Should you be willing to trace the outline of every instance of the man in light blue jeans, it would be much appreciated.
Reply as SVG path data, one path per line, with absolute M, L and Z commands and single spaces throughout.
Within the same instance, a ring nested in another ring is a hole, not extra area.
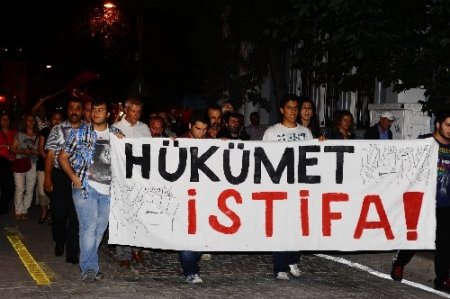
M 101 274 L 97 276 L 99 272 L 98 251 L 104 233 L 108 225 L 109 219 L 110 197 L 111 196 L 103 194 L 94 189 L 89 184 L 87 188 L 88 198 L 83 198 L 83 190 L 74 188 L 72 194 L 73 199 L 79 222 L 80 263 L 81 273 L 91 270 L 95 272 L 96 278 L 100 278 Z
M 110 137 L 113 133 L 121 138 L 120 130 L 108 126 L 107 121 L 109 114 L 109 107 L 105 100 L 97 99 L 92 101 L 91 118 L 91 124 L 83 124 L 78 130 L 72 130 L 59 157 L 60 165 L 72 182 L 72 195 L 79 222 L 80 265 L 82 281 L 90 283 L 102 278 L 103 274 L 99 270 L 98 249 L 109 220 L 111 173 L 110 142 Z

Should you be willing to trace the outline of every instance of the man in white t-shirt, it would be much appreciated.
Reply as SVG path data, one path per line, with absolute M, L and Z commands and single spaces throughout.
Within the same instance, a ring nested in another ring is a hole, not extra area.
M 280 110 L 282 117 L 281 122 L 270 127 L 264 132 L 263 141 L 305 141 L 313 139 L 312 133 L 306 128 L 296 122 L 299 111 L 299 98 L 294 94 L 286 94 L 280 101 Z M 288 273 L 295 277 L 300 277 L 300 271 L 297 264 L 300 260 L 300 252 L 285 251 L 283 252 L 274 252 L 273 255 L 274 275 L 276 279 L 285 280 L 289 279 Z
M 117 128 L 107 126 L 107 121 L 110 111 L 109 104 L 103 99 L 94 99 L 92 103 L 91 118 L 91 124 L 83 124 L 76 130 L 71 131 L 61 152 L 58 159 L 60 166 L 72 182 L 72 196 L 79 223 L 79 240 L 80 256 L 79 263 L 83 282 L 92 283 L 104 276 L 100 271 L 98 252 L 101 241 L 109 222 L 111 174 L 110 136 L 114 134 L 120 137 L 124 137 Z
M 121 120 L 116 122 L 113 126 L 119 129 L 124 134 L 126 138 L 152 137 L 148 125 L 140 121 L 139 120 L 141 116 L 143 103 L 137 98 L 131 97 L 126 100 L 125 105 L 125 116 Z M 116 245 L 116 251 L 119 261 L 120 268 L 128 268 L 132 259 L 138 263 L 144 263 L 144 258 L 143 253 L 141 248 L 128 246 Z
M 150 131 L 148 125 L 140 121 L 141 114 L 143 105 L 141 101 L 137 98 L 132 97 L 127 99 L 125 103 L 125 116 L 114 124 L 115 127 L 121 130 L 124 135 L 128 138 L 145 137 L 151 137 Z

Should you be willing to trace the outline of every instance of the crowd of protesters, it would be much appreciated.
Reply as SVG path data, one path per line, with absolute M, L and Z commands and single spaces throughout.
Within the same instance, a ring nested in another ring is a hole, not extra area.
M 120 103 L 113 108 L 105 99 L 82 100 L 77 98 L 70 99 L 66 110 L 45 111 L 43 102 L 38 102 L 16 127 L 12 127 L 10 116 L 5 112 L 0 113 L 0 214 L 10 214 L 10 204 L 14 198 L 13 218 L 17 221 L 25 221 L 35 193 L 40 209 L 39 224 L 47 223 L 51 224 L 56 257 L 65 255 L 66 263 L 79 264 L 83 282 L 94 282 L 103 277 L 98 264 L 98 249 L 108 224 L 111 176 L 109 139 L 111 134 L 124 138 L 213 138 L 247 140 L 302 142 L 315 138 L 320 140 L 333 139 L 355 139 L 353 116 L 348 110 L 336 111 L 332 126 L 326 130 L 321 130 L 313 101 L 289 93 L 279 101 L 280 122 L 271 126 L 260 124 L 260 117 L 257 111 L 250 113 L 250 125 L 244 127 L 244 116 L 235 110 L 228 101 L 191 112 L 188 123 L 182 123 L 168 110 L 153 111 L 147 117 L 142 115 L 143 105 L 141 99 L 132 97 L 127 99 L 123 107 Z M 450 201 L 447 193 L 448 181 L 439 179 L 449 175 L 450 156 L 450 111 L 443 111 L 437 115 L 435 123 L 436 131 L 424 137 L 434 138 L 440 145 L 437 202 L 436 258 L 435 263 L 436 273 L 435 288 L 450 293 L 449 269 L 450 265 L 450 237 L 445 233 L 449 217 Z M 300 252 L 273 252 L 274 275 L 276 279 L 287 280 L 290 276 L 299 277 L 301 273 L 299 266 Z M 187 283 L 203 283 L 198 264 L 198 259 L 211 259 L 211 254 L 189 251 L 179 251 L 179 258 Z M 366 130 L 364 139 L 392 139 L 391 126 L 395 119 L 391 112 L 386 111 L 380 115 L 379 122 Z M 144 248 L 116 245 L 117 264 L 124 269 L 129 268 L 131 263 L 144 263 Z M 394 280 L 402 280 L 405 266 L 414 255 L 414 251 L 400 251 L 394 258 L 391 275 Z

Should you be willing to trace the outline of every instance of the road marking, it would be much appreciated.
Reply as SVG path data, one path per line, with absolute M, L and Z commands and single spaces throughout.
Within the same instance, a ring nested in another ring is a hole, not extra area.
M 31 277 L 35 280 L 38 285 L 49 285 L 51 282 L 45 271 L 42 268 L 36 261 L 30 253 L 26 247 L 20 239 L 19 235 L 17 233 L 7 232 L 7 237 L 12 246 L 16 252 L 29 273 Z
M 340 257 L 334 257 L 329 255 L 321 254 L 315 254 L 315 256 L 332 261 L 349 266 L 350 267 L 358 269 L 369 273 L 375 276 L 389 280 L 393 280 L 392 279 L 389 274 L 382 273 L 364 265 L 350 261 L 344 258 Z M 434 289 L 424 285 L 403 279 L 401 283 L 432 293 L 446 298 L 450 298 L 450 294 L 445 293 Z

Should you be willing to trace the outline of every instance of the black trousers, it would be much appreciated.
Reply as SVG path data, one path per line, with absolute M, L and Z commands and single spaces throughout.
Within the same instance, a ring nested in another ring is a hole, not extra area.
M 69 258 L 78 257 L 79 249 L 79 235 L 78 237 L 79 226 L 76 212 L 72 197 L 72 190 L 71 181 L 63 171 L 53 167 L 52 177 L 53 185 L 53 191 L 50 196 L 51 200 L 50 204 L 52 221 L 52 228 L 53 238 L 56 244 L 66 245 L 66 257 Z
M 14 180 L 11 161 L 4 157 L 0 157 L 0 214 L 6 214 L 9 212 L 9 208 L 12 197 L 13 199 L 15 189 Z
M 440 284 L 449 278 L 450 260 L 450 207 L 443 208 L 437 208 L 436 211 L 437 228 L 436 229 L 436 240 L 435 263 L 436 283 Z
M 436 245 L 434 265 L 436 277 L 435 282 L 438 284 L 440 284 L 449 278 L 450 264 L 450 207 L 445 207 L 443 208 L 436 208 Z M 412 250 L 399 250 L 394 260 L 394 265 L 398 265 L 405 266 L 411 260 L 414 255 L 416 251 Z

